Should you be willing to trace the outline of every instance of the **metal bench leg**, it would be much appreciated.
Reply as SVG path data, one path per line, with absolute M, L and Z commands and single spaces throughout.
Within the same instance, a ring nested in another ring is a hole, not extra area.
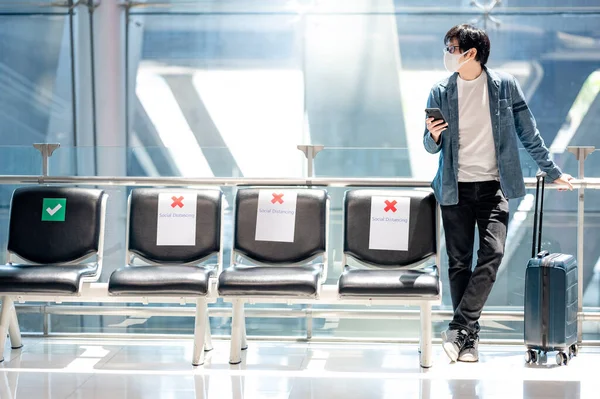
M 432 328 L 433 330 L 432 321 L 432 311 L 430 303 L 424 303 L 419 307 L 421 308 L 420 315 L 420 365 L 424 368 L 430 368 L 432 365 Z
M 12 310 L 11 320 L 9 324 L 9 336 L 11 344 L 11 349 L 18 349 L 23 346 L 22 342 L 20 329 L 16 312 L 16 309 L 13 305 Z
M 207 322 L 207 304 L 205 298 L 198 298 L 196 305 L 196 313 L 195 320 L 194 341 L 192 364 L 196 366 L 204 364 L 204 348 L 206 336 Z
M 212 351 L 213 349 L 212 338 L 210 325 L 210 321 L 209 316 L 207 311 L 206 320 L 206 334 L 204 347 L 204 351 Z
M 232 314 L 231 340 L 230 357 L 229 364 L 237 364 L 241 363 L 241 354 L 242 340 L 243 330 L 245 322 L 243 308 L 244 310 L 244 302 L 238 299 L 234 299 L 232 305 L 233 305 Z
M 241 350 L 245 350 L 248 349 L 247 339 L 246 328 L 245 315 L 245 311 L 243 307 L 242 310 L 242 318 L 244 321 L 243 325 L 242 326 L 242 335 L 241 346 Z
M 14 310 L 12 298 L 5 296 L 2 299 L 2 305 L 0 313 L 0 362 L 4 361 L 4 351 L 8 330 L 13 319 L 13 314 Z

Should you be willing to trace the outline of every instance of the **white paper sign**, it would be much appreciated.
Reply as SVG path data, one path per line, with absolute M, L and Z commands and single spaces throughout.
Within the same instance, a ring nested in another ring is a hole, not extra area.
M 160 193 L 158 202 L 157 243 L 158 246 L 193 246 L 196 242 L 196 211 L 197 197 L 195 193 Z
M 259 190 L 255 241 L 293 242 L 294 240 L 296 213 L 297 193 L 290 190 Z
M 410 198 L 402 197 L 394 197 L 372 196 L 371 201 L 370 234 L 369 243 L 369 249 L 386 250 L 407 251 L 409 242 Z

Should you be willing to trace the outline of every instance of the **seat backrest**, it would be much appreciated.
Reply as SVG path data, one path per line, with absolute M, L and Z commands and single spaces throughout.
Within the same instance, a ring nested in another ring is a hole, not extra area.
M 239 189 L 236 197 L 235 218 L 234 251 L 252 260 L 267 264 L 292 264 L 305 261 L 325 253 L 327 236 L 327 217 L 328 197 L 325 190 L 313 189 L 283 189 L 279 188 L 257 189 Z M 261 201 L 259 205 L 259 196 Z
M 436 254 L 436 202 L 433 193 L 413 190 L 351 190 L 346 192 L 344 202 L 344 254 L 351 256 L 360 262 L 379 267 L 398 267 L 412 265 L 425 260 Z
M 40 264 L 63 264 L 79 261 L 98 253 L 103 233 L 104 221 L 104 191 L 95 189 L 52 187 L 36 187 L 20 188 L 14 191 L 11 203 L 8 247 L 8 251 L 29 262 Z
M 219 253 L 221 246 L 221 222 L 222 192 L 218 190 L 153 189 L 133 189 L 129 201 L 128 234 L 128 250 L 146 261 L 159 264 L 168 263 L 180 264 L 185 263 L 197 263 L 209 257 Z

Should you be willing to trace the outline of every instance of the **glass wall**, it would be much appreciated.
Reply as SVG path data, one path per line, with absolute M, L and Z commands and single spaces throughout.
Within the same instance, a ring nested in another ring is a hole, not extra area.
M 122 157 L 129 176 L 244 177 L 297 177 L 306 175 L 306 162 L 296 144 L 323 144 L 327 148 L 316 157 L 315 174 L 322 177 L 408 177 L 431 180 L 437 168 L 437 157 L 426 153 L 422 144 L 424 109 L 431 86 L 447 75 L 443 65 L 443 36 L 450 27 L 463 22 L 487 28 L 493 46 L 488 67 L 513 74 L 519 80 L 545 140 L 563 170 L 577 176 L 577 161 L 566 149 L 569 145 L 600 145 L 597 127 L 600 123 L 600 4 L 591 0 L 562 1 L 506 0 L 492 8 L 493 2 L 457 0 L 443 2 L 407 0 L 173 1 L 148 1 L 141 7 L 120 7 L 123 55 L 115 64 L 92 55 L 102 18 L 80 5 L 71 10 L 0 0 L 0 105 L 0 142 L 8 156 L 0 158 L 2 174 L 40 173 L 39 156 L 27 146 L 36 141 L 60 142 L 64 146 L 52 157 L 51 174 L 99 174 L 98 163 Z M 506 255 L 487 309 L 520 310 L 523 304 L 524 272 L 531 246 L 533 192 L 512 203 Z M 191 318 L 154 317 L 137 321 L 115 316 L 52 316 L 54 331 L 178 333 L 192 331 Z M 116 64 L 115 74 L 123 74 L 125 86 L 115 95 L 125 97 L 125 120 L 121 124 L 127 149 L 94 146 L 102 132 L 94 118 L 106 104 L 95 100 L 98 70 Z M 550 191 L 546 201 L 544 247 L 553 252 L 577 253 L 577 194 Z M 313 319 L 315 337 L 415 338 L 418 322 L 411 320 Z M 600 307 L 600 249 L 596 244 L 598 191 L 586 191 L 584 278 L 584 303 L 588 309 Z M 110 237 L 104 281 L 124 257 L 125 201 L 129 188 L 112 189 Z M 331 242 L 328 284 L 334 284 L 342 269 L 341 258 L 342 189 L 331 189 Z M 307 334 L 305 319 L 250 318 L 248 334 L 301 336 Z M 521 338 L 522 322 L 484 321 L 483 332 L 487 338 Z M 586 162 L 586 176 L 600 176 L 600 155 L 592 154 Z M 523 149 L 520 162 L 525 176 L 534 176 L 538 168 Z M 1 186 L 4 227 L 12 187 Z M 212 327 L 227 334 L 230 319 L 215 318 Z M 229 232 L 234 190 L 225 189 L 228 206 L 227 227 Z M 597 338 L 600 333 L 596 324 L 585 323 L 585 337 Z M 445 272 L 443 310 L 449 310 L 449 292 Z M 5 247 L 5 227 L 0 234 L 0 248 Z M 217 308 L 229 306 L 219 301 Z

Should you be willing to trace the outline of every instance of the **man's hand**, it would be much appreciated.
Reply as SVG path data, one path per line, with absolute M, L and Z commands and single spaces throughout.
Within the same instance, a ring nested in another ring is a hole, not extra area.
M 554 181 L 554 183 L 564 186 L 564 187 L 559 188 L 559 191 L 573 190 L 573 186 L 570 181 L 574 178 L 570 175 L 565 173 L 563 173 L 559 178 Z
M 439 144 L 441 134 L 447 127 L 449 125 L 442 120 L 435 120 L 434 122 L 434 118 L 427 118 L 426 121 L 427 128 L 432 137 L 435 141 L 435 142 Z

